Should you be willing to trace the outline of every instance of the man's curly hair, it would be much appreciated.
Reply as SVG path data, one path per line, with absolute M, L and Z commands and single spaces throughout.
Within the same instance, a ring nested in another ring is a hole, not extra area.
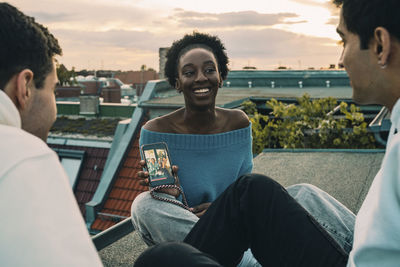
M 49 32 L 47 28 L 36 22 L 34 18 L 25 15 L 13 6 L 7 3 L 0 3 L 0 89 L 3 89 L 10 79 L 14 75 L 25 69 L 30 69 L 34 74 L 34 81 L 36 88 L 43 88 L 45 77 L 51 72 L 53 65 L 52 59 L 54 55 L 61 55 L 62 51 L 56 38 Z
M 225 47 L 221 41 L 217 36 L 213 36 L 205 33 L 193 32 L 193 34 L 187 34 L 182 38 L 174 42 L 171 47 L 168 51 L 166 55 L 167 59 L 165 67 L 165 75 L 168 79 L 171 86 L 175 86 L 176 80 L 178 76 L 178 66 L 180 57 L 189 50 L 196 47 L 203 47 L 210 50 L 214 55 L 217 61 L 218 65 L 218 69 L 223 80 L 227 77 L 228 71 L 228 58 L 225 51 Z

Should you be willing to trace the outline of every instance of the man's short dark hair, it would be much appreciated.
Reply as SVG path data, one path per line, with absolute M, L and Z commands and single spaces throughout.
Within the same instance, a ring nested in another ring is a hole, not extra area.
M 226 50 L 220 39 L 216 36 L 212 36 L 204 33 L 195 32 L 192 34 L 187 34 L 181 39 L 174 42 L 171 47 L 168 51 L 166 55 L 167 59 L 165 67 L 165 75 L 168 79 L 169 83 L 173 86 L 175 86 L 176 79 L 178 76 L 178 68 L 179 60 L 180 56 L 192 48 L 199 47 L 203 47 L 210 50 L 214 55 L 216 59 L 218 65 L 218 69 L 223 80 L 226 78 L 228 71 L 228 58 L 225 51 Z
M 338 6 L 342 6 L 343 18 L 346 26 L 349 31 L 358 35 L 360 39 L 361 49 L 367 49 L 370 41 L 373 36 L 375 28 L 381 26 L 387 29 L 390 33 L 393 36 L 400 40 L 400 0 L 332 0 Z
M 52 71 L 53 62 L 52 58 L 56 55 L 61 55 L 62 51 L 56 38 L 45 27 L 38 23 L 31 17 L 25 15 L 16 8 L 7 3 L 0 3 L 0 89 L 3 90 L 8 81 L 16 74 L 25 69 L 30 69 L 34 75 L 34 81 L 36 88 L 43 88 L 45 77 Z

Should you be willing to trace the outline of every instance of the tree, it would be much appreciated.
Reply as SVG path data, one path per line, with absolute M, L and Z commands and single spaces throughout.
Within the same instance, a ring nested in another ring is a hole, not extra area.
M 76 81 L 75 79 L 76 75 L 74 66 L 70 72 L 63 64 L 57 64 L 56 68 L 59 81 L 61 85 L 73 85 Z

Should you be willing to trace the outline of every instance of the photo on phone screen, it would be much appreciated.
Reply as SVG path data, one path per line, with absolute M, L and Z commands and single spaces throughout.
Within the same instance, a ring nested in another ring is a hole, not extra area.
M 175 180 L 173 176 L 172 171 L 170 160 L 167 147 L 165 143 L 155 143 L 153 144 L 149 144 L 141 146 L 142 156 L 146 162 L 147 170 L 149 174 L 149 178 L 150 186 L 154 187 L 155 186 L 167 184 L 174 184 Z

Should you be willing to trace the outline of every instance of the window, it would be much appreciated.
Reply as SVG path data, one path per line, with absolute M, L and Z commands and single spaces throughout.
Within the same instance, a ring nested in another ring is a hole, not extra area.
M 54 149 L 57 153 L 59 157 L 60 161 L 64 168 L 67 174 L 72 189 L 74 189 L 77 180 L 79 176 L 82 165 L 83 160 L 85 155 L 85 151 L 72 150 L 60 149 Z
M 82 161 L 81 159 L 69 158 L 61 158 L 61 163 L 63 166 L 69 178 L 70 184 L 72 188 L 73 188 L 78 176 Z

